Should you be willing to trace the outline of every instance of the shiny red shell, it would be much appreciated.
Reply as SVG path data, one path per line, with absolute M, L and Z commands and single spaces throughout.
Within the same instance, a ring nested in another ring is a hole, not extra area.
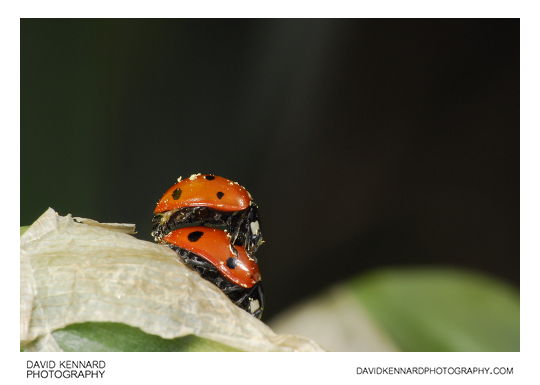
M 246 209 L 251 203 L 251 197 L 248 191 L 243 187 L 237 183 L 225 178 L 208 174 L 195 174 L 190 177 L 180 181 L 168 189 L 157 204 L 154 210 L 155 214 L 175 209 L 186 207 L 207 207 L 221 211 L 238 211 Z
M 242 246 L 231 246 L 229 234 L 222 230 L 200 226 L 178 229 L 173 231 L 166 235 L 163 240 L 168 243 L 189 251 L 205 259 L 218 269 L 219 272 L 230 281 L 245 288 L 249 288 L 253 286 L 261 280 L 259 268 L 256 262 L 250 258 Z M 233 252 L 232 247 L 236 249 L 237 255 Z

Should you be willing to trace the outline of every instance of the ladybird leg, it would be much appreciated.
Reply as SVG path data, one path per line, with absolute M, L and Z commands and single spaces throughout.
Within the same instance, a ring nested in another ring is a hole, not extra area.
M 236 305 L 253 315 L 260 319 L 262 312 L 264 308 L 264 300 L 262 290 L 262 286 L 260 282 L 254 286 L 237 300 L 235 302 Z
M 251 254 L 255 253 L 261 243 L 262 236 L 261 236 L 259 219 L 258 214 L 257 206 L 252 204 L 249 209 L 249 213 L 248 217 L 246 221 L 246 234 L 249 234 L 246 238 L 245 245 L 246 250 Z
M 261 282 L 254 287 L 255 290 L 253 290 L 248 298 L 247 311 L 251 314 L 256 318 L 261 319 L 264 308 L 264 299 L 262 287 Z
M 259 319 L 261 319 L 264 308 L 264 299 L 262 287 L 261 282 L 254 287 L 255 291 L 254 289 L 248 299 L 249 301 L 248 305 L 249 307 L 248 311 L 254 316 Z
M 248 209 L 246 209 L 241 222 L 240 226 L 242 227 L 241 231 L 243 235 L 243 239 L 241 240 L 241 244 L 248 253 L 250 257 L 256 261 L 257 260 L 254 254 L 257 249 L 258 245 L 254 240 L 255 237 L 258 237 L 259 231 L 259 225 L 257 213 L 255 206 L 251 205 Z
M 242 226 L 246 219 L 247 210 L 243 210 L 240 214 L 236 214 L 232 217 L 232 221 L 230 222 L 235 222 L 235 226 L 230 235 L 231 237 L 231 244 L 236 244 L 236 241 L 242 229 Z M 246 247 L 245 246 L 245 240 L 242 246 Z

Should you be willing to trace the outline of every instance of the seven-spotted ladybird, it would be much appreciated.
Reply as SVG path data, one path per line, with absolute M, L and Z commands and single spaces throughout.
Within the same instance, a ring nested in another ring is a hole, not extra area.
M 213 283 L 221 290 L 238 306 L 260 319 L 264 308 L 264 302 L 260 273 L 254 254 L 264 241 L 260 230 L 257 206 L 248 191 L 237 183 L 225 178 L 209 174 L 195 174 L 186 179 L 179 178 L 177 183 L 170 187 L 158 202 L 154 210 L 152 235 L 155 241 L 164 244 L 177 252 L 183 262 L 199 273 L 205 279 Z
M 227 231 L 208 227 L 199 226 L 195 227 L 188 227 L 174 230 L 163 236 L 161 242 L 176 251 L 183 261 L 185 263 L 200 274 L 203 278 L 209 280 L 225 293 L 234 303 L 256 317 L 261 318 L 264 306 L 260 272 L 256 261 L 251 258 L 242 246 L 232 245 L 230 236 Z
M 177 183 L 170 187 L 161 198 L 154 209 L 153 226 L 152 234 L 156 242 L 160 242 L 165 235 L 174 230 L 185 227 L 203 226 L 227 230 L 231 237 L 231 242 L 236 245 L 242 245 L 252 257 L 264 240 L 260 229 L 258 213 L 258 208 L 248 191 L 238 183 L 222 177 L 210 174 L 195 174 L 183 180 L 179 178 Z

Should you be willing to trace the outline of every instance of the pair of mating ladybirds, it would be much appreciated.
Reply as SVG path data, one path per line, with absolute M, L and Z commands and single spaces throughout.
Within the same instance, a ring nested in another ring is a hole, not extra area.
M 170 187 L 156 205 L 154 211 L 152 236 L 156 242 L 163 244 L 176 251 L 182 261 L 220 289 L 237 305 L 257 318 L 261 318 L 264 306 L 260 272 L 254 254 L 263 241 L 259 225 L 258 209 L 249 192 L 239 184 L 222 177 L 209 174 L 195 174 L 186 179 L 179 178 L 177 183 Z

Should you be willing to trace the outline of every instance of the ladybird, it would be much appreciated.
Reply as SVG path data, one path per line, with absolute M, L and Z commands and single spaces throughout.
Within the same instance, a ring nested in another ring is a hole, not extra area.
M 238 306 L 259 319 L 261 318 L 264 306 L 260 272 L 257 262 L 249 256 L 244 247 L 231 244 L 231 237 L 227 231 L 219 229 L 200 226 L 186 227 L 174 230 L 163 236 L 161 242 L 177 252 L 183 262 L 199 273 L 201 277 L 211 282 L 221 290 Z
M 231 237 L 231 244 L 242 246 L 252 257 L 264 240 L 260 230 L 258 208 L 250 194 L 243 186 L 226 178 L 210 174 L 202 174 L 198 173 L 184 179 L 179 178 L 177 183 L 170 187 L 158 202 L 154 210 L 152 237 L 159 243 L 163 237 L 171 231 L 185 227 L 203 226 L 227 230 Z

